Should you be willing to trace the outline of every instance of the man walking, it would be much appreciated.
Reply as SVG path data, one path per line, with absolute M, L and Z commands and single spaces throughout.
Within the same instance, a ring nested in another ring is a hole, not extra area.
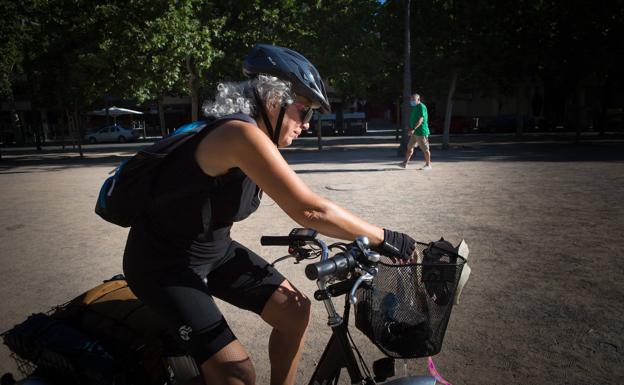
M 424 154 L 425 164 L 420 170 L 431 170 L 430 149 L 428 137 L 430 133 L 428 126 L 428 114 L 426 106 L 420 100 L 420 95 L 415 93 L 410 100 L 411 109 L 408 134 L 410 137 L 406 150 L 406 156 L 404 161 L 399 165 L 403 168 L 406 168 L 411 157 L 417 144 Z

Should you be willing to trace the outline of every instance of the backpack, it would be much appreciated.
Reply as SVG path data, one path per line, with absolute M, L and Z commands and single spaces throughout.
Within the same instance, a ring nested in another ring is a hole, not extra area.
M 225 116 L 211 122 L 198 121 L 187 124 L 177 129 L 170 135 L 139 151 L 132 157 L 124 161 L 114 170 L 114 174 L 105 180 L 100 190 L 94 212 L 107 221 L 123 227 L 130 227 L 148 207 L 152 197 L 151 192 L 158 173 L 159 167 L 168 155 L 203 131 L 212 129 L 229 120 L 239 120 L 255 124 L 255 120 L 247 115 L 240 113 Z

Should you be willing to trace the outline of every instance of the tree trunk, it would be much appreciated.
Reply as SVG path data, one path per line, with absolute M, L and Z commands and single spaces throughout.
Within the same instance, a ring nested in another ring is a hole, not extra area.
M 318 150 L 321 151 L 323 150 L 322 139 L 322 123 L 320 117 L 320 113 L 316 122 L 317 128 L 316 127 L 317 133 L 317 138 L 318 146 Z
M 188 73 L 188 84 L 190 92 L 191 100 L 191 117 L 192 121 L 198 121 L 199 103 L 199 76 L 198 76 L 195 64 L 195 60 L 192 56 L 187 56 L 186 61 L 186 65 Z
M 84 155 L 82 147 L 82 141 L 84 134 L 83 130 L 82 129 L 83 125 L 80 119 L 79 113 L 77 108 L 74 108 L 74 120 L 76 128 L 77 140 L 78 148 L 80 156 L 80 158 L 84 158 Z
M 50 128 L 48 122 L 48 115 L 47 111 L 42 109 L 40 112 L 41 128 L 43 137 L 43 141 L 45 142 L 50 140 Z
M 56 130 L 60 129 L 61 135 L 61 143 L 63 152 L 65 150 L 66 142 L 66 138 L 65 134 L 67 125 L 64 122 L 66 118 L 66 115 L 62 113 L 64 111 L 60 111 L 59 114 L 58 129 Z
M 164 101 L 164 95 L 160 94 L 158 98 L 158 107 L 159 119 L 161 131 L 161 136 L 164 137 L 167 135 L 165 124 L 165 117 L 163 99 Z
M 25 124 L 24 113 L 23 111 L 16 111 L 16 115 L 17 119 L 20 123 L 19 125 L 20 133 L 19 137 L 21 138 L 20 143 L 24 145 L 31 143 L 29 139 L 26 131 L 27 127 Z
M 411 0 L 405 0 L 404 38 L 404 74 L 403 78 L 402 125 L 402 135 L 401 144 L 399 150 L 399 156 L 404 157 L 406 152 L 408 138 L 410 107 L 411 85 L 411 41 L 410 20 Z
M 587 116 L 585 102 L 585 90 L 583 82 L 579 82 L 577 88 L 575 97 L 576 113 L 575 111 L 576 138 L 575 142 L 578 143 L 580 142 L 581 136 L 582 131 L 587 128 Z
M 15 142 L 19 144 L 23 144 L 22 125 L 18 112 L 16 111 L 14 102 L 11 100 L 9 100 L 9 109 L 11 124 L 13 135 Z
M 77 114 L 75 109 L 72 113 L 70 110 L 66 110 L 66 113 L 70 137 L 74 146 L 78 145 L 78 149 L 80 158 L 83 158 L 84 156 L 78 137 L 78 131 L 76 118 Z
M 7 96 L 7 102 L 9 110 L 11 127 L 14 140 L 18 142 L 19 135 L 22 131 L 21 125 L 22 126 L 18 113 L 16 109 L 13 91 L 12 86 L 9 93 Z
M 612 83 L 610 81 L 610 74 L 607 74 L 606 79 L 602 87 L 602 92 L 599 109 L 594 124 L 598 126 L 598 130 L 601 137 L 604 136 L 605 132 L 607 128 L 607 110 L 610 103 L 610 97 L 611 93 L 610 88 Z
M 458 70 L 454 69 L 452 72 L 450 86 L 447 98 L 446 108 L 445 115 L 443 133 L 443 143 L 442 148 L 446 149 L 450 147 L 450 127 L 452 115 L 453 103 L 453 99 L 458 77 Z
M 393 123 L 396 128 L 395 133 L 395 140 L 399 141 L 400 133 L 402 133 L 401 120 L 401 113 L 402 107 L 401 102 L 401 98 L 397 98 L 396 103 L 393 107 L 396 107 L 394 112 L 393 119 Z
M 524 107 L 523 109 L 524 101 L 524 84 L 519 82 L 516 86 L 516 124 L 515 122 L 516 130 L 516 137 L 521 138 L 523 134 L 524 128 Z
M 36 150 L 40 152 L 42 151 L 42 132 L 41 119 L 41 115 L 33 114 L 32 115 L 32 125 L 35 136 L 35 140 Z

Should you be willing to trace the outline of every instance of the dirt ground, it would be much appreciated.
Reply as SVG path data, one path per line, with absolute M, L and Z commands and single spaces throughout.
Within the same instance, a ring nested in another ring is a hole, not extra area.
M 455 244 L 465 238 L 470 246 L 471 279 L 451 317 L 442 352 L 433 359 L 442 375 L 453 384 L 624 384 L 624 245 L 624 140 L 591 140 L 579 145 L 547 138 L 518 143 L 502 138 L 484 141 L 467 139 L 444 152 L 433 140 L 433 171 L 419 171 L 421 153 L 406 171 L 397 167 L 396 145 L 389 143 L 329 147 L 321 153 L 307 149 L 285 150 L 285 156 L 297 173 L 314 191 L 333 200 L 373 223 L 412 234 L 417 240 L 428 241 L 443 236 Z M 93 206 L 101 181 L 124 154 L 90 154 L 86 161 L 55 154 L 47 156 L 5 155 L 0 163 L 0 289 L 1 295 L 0 332 L 9 329 L 32 313 L 44 311 L 121 272 L 121 259 L 127 230 L 110 225 L 93 215 Z M 285 235 L 295 224 L 266 196 L 257 214 L 234 227 L 233 237 L 271 260 L 283 255 L 286 250 L 258 245 L 260 235 Z M 270 383 L 266 348 L 269 329 L 254 315 L 221 303 L 227 320 L 254 360 L 259 384 Z M 306 384 L 329 336 L 323 304 L 316 302 L 297 383 Z M 297 286 L 311 296 L 316 286 L 304 277 L 303 266 L 285 262 L 278 267 Z M 397 362 L 397 373 L 426 374 L 426 359 Z M 354 336 L 367 359 L 379 358 L 382 354 L 353 328 Z M 0 347 L 0 372 L 17 371 L 4 346 Z M 341 383 L 349 383 L 344 374 Z

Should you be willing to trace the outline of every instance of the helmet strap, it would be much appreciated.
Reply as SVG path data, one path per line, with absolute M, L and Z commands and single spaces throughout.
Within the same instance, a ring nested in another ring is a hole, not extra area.
M 263 101 L 256 87 L 253 87 L 253 91 L 257 106 L 260 111 L 263 120 L 267 129 L 269 136 L 274 143 L 278 146 L 279 137 L 281 130 L 281 128 L 286 109 L 282 104 L 279 115 L 276 123 L 275 132 L 270 121 Z
M 279 143 L 278 145 L 283 119 L 285 114 L 286 108 L 284 105 L 281 105 L 280 111 L 277 122 L 276 123 L 275 132 L 274 134 L 273 141 L 279 148 Z
M 253 87 L 253 91 L 256 102 L 256 105 L 260 112 L 266 127 L 270 138 L 272 139 L 273 137 L 273 129 L 269 119 L 262 99 L 260 96 L 258 91 L 256 87 Z

